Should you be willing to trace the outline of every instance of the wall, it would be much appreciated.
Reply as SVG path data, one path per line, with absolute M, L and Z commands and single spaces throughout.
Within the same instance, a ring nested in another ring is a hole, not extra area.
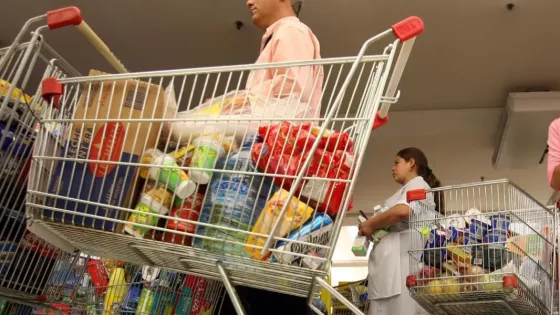
M 458 110 L 405 112 L 392 112 L 388 124 L 373 133 L 360 171 L 354 194 L 354 209 L 345 221 L 344 225 L 357 225 L 357 220 L 354 214 L 359 210 L 370 211 L 374 205 L 380 204 L 398 189 L 398 185 L 392 181 L 391 170 L 396 152 L 405 147 L 414 146 L 421 148 L 427 156 L 431 167 L 445 186 L 480 181 L 481 176 L 487 180 L 494 179 L 509 178 L 541 202 L 546 203 L 552 193 L 546 182 L 546 165 L 539 165 L 535 162 L 535 168 L 520 170 L 496 170 L 490 165 L 498 123 L 502 110 L 496 109 Z M 367 273 L 367 261 L 363 259 L 356 259 L 350 249 L 353 238 L 352 233 L 356 233 L 357 228 L 342 230 L 333 258 L 333 281 L 350 281 L 363 279 Z

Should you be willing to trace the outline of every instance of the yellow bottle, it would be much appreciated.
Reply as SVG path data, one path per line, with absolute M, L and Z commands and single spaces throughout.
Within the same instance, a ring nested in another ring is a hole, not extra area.
M 105 296 L 104 302 L 105 310 L 104 314 L 109 315 L 118 314 L 118 311 L 113 311 L 113 305 L 122 301 L 127 289 L 125 277 L 125 269 L 121 266 L 117 266 L 114 270 L 111 276 Z

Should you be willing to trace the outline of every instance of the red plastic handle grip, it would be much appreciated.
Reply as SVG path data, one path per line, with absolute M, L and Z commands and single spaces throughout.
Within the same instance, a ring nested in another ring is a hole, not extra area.
M 394 35 L 402 42 L 406 41 L 420 34 L 424 29 L 424 24 L 421 18 L 415 16 L 411 16 L 393 25 L 392 28 Z
M 81 13 L 78 7 L 73 6 L 68 7 L 50 11 L 47 12 L 47 23 L 50 30 L 52 30 L 72 25 L 76 26 L 82 23 L 83 19 Z

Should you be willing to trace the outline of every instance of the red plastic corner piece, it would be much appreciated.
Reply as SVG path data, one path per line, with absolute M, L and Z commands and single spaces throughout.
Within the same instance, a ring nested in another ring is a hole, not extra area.
M 42 81 L 42 96 L 44 100 L 50 103 L 53 99 L 53 106 L 58 109 L 59 103 L 60 98 L 64 91 L 63 85 L 55 78 L 50 77 L 46 78 Z
M 406 278 L 406 286 L 407 288 L 414 287 L 417 285 L 416 280 L 416 276 L 414 275 L 408 275 Z
M 47 297 L 43 295 L 38 295 L 36 298 L 36 300 L 42 303 L 46 302 L 47 301 Z
M 50 11 L 47 12 L 47 23 L 50 30 L 61 28 L 67 26 L 73 25 L 75 26 L 81 24 L 83 20 L 81 13 L 78 7 L 73 6 L 68 7 Z
M 426 190 L 424 189 L 416 189 L 418 190 L 413 190 L 407 191 L 407 202 L 422 200 L 425 200 L 426 198 Z
M 406 41 L 420 34 L 424 29 L 424 22 L 420 18 L 415 16 L 411 16 L 393 25 L 392 28 L 394 35 L 402 42 Z
M 380 117 L 378 112 L 374 121 L 374 124 L 372 130 L 374 130 L 380 127 L 381 127 L 386 124 L 389 120 L 389 116 L 388 114 L 383 118 Z

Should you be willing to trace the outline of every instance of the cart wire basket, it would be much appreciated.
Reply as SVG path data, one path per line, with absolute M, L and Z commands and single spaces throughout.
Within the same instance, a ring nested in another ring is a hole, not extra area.
M 369 302 L 367 292 L 367 280 L 362 280 L 356 282 L 340 285 L 333 288 L 340 293 L 344 298 L 350 302 L 357 308 L 362 312 L 367 314 L 369 307 Z M 332 315 L 350 315 L 354 313 L 350 310 L 345 304 L 343 304 L 340 300 L 336 299 L 332 299 Z
M 423 30 L 423 23 L 418 17 L 410 17 L 366 41 L 357 56 L 306 61 L 201 68 L 133 73 L 107 74 L 92 70 L 88 77 L 46 78 L 42 81 L 42 95 L 49 103 L 35 142 L 27 191 L 26 211 L 35 233 L 64 248 L 78 250 L 93 256 L 118 259 L 131 263 L 184 272 L 222 281 L 238 313 L 245 314 L 233 285 L 242 285 L 309 298 L 310 308 L 321 287 L 330 287 L 324 282 L 345 213 L 352 208 L 352 193 L 372 130 L 387 123 L 389 106 L 399 99 L 398 85 L 416 36 Z M 395 35 L 380 55 L 365 55 L 369 46 L 391 35 Z M 56 129 L 43 128 L 53 123 Z M 353 306 L 355 314 L 363 313 Z
M 411 296 L 424 308 L 432 314 L 553 314 L 556 288 L 556 222 L 555 213 L 538 202 L 517 186 L 506 180 L 491 181 L 426 190 L 410 191 L 407 196 L 413 212 L 409 222 L 411 239 L 410 262 L 410 274 L 406 280 Z M 437 203 L 441 211 L 435 212 Z

